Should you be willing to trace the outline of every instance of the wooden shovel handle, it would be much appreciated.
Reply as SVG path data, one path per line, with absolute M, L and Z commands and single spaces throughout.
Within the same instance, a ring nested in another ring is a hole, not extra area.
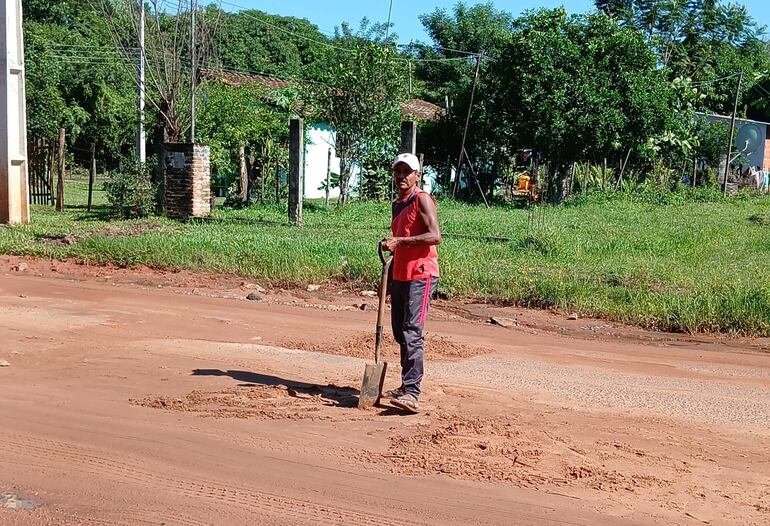
M 380 353 L 383 335 L 383 321 L 385 314 L 385 309 L 387 292 L 388 278 L 389 272 L 393 259 L 392 255 L 386 258 L 384 256 L 381 245 L 378 244 L 378 250 L 380 258 L 382 262 L 382 268 L 379 291 L 379 301 L 375 339 L 375 363 L 379 363 L 380 359 Z

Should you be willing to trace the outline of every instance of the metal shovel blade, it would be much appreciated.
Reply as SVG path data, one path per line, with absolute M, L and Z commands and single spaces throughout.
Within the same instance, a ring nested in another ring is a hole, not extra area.
M 366 365 L 358 402 L 358 408 L 363 409 L 370 408 L 376 404 L 380 398 L 385 377 L 387 366 L 386 362 L 381 361 L 377 363 L 367 363 Z

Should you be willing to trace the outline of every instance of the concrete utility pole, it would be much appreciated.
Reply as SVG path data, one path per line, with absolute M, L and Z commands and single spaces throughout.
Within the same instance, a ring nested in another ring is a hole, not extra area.
M 739 75 L 734 104 L 734 108 L 731 119 L 727 154 L 724 173 L 723 195 L 727 195 L 728 176 L 731 162 L 732 148 L 734 137 L 734 133 L 738 102 L 743 78 L 743 72 L 741 71 Z
M 90 160 L 91 162 L 89 174 L 88 199 L 87 204 L 87 211 L 91 211 L 92 205 L 93 188 L 94 186 L 97 168 L 96 163 L 96 143 L 92 141 L 90 149 Z
M 145 117 L 145 64 L 146 60 L 145 51 L 145 17 L 144 0 L 137 0 L 139 12 L 139 30 L 138 34 L 139 46 L 138 85 L 138 99 L 139 121 L 137 133 L 137 141 L 136 148 L 138 161 L 143 165 L 146 161 L 146 139 L 144 127 Z
M 386 25 L 386 30 L 385 35 L 384 42 L 387 42 L 391 20 L 392 8 L 393 4 L 393 0 L 390 0 L 389 8 L 388 17 Z
M 22 11 L 21 0 L 5 0 L 0 7 L 0 223 L 10 224 L 19 223 L 29 223 L 29 189 L 26 134 L 26 109 L 25 86 L 24 51 L 22 27 Z
M 196 24 L 195 20 L 197 7 L 197 0 L 191 0 L 191 90 L 190 94 L 191 98 L 191 143 L 195 143 L 195 123 L 196 117 L 195 100 L 196 78 Z

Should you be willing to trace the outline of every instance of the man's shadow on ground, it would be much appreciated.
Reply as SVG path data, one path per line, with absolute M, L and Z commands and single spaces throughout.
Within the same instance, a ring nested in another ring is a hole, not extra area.
M 284 379 L 280 377 L 247 371 L 211 369 L 193 369 L 192 376 L 227 376 L 240 382 L 239 387 L 272 386 L 285 386 L 290 397 L 304 398 L 312 396 L 320 396 L 333 402 L 335 407 L 346 408 L 353 408 L 358 406 L 359 389 L 351 387 L 342 387 L 331 384 L 325 386 L 298 381 Z M 386 416 L 404 415 L 403 411 L 383 404 L 384 400 L 377 406 L 382 409 L 379 415 Z

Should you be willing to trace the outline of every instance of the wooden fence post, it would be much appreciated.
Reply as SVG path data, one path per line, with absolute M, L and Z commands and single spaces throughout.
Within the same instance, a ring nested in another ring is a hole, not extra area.
M 422 153 L 417 157 L 419 158 L 420 168 L 420 188 L 423 189 L 424 187 L 424 154 Z
M 290 222 L 297 225 L 302 224 L 302 207 L 303 197 L 302 193 L 304 166 L 304 124 L 302 119 L 293 117 L 290 121 L 289 142 L 290 140 L 289 155 L 289 179 L 288 214 Z
M 88 196 L 87 211 L 91 211 L 92 205 L 92 201 L 93 189 L 96 173 L 96 157 L 95 152 L 96 146 L 95 142 L 92 142 L 90 147 L 91 163 L 89 178 Z
M 601 186 L 602 192 L 605 192 L 606 190 L 607 167 L 607 159 L 608 158 L 604 157 L 602 167 L 602 179 Z
M 239 141 L 239 168 L 240 190 L 240 201 L 245 204 L 248 204 L 250 198 L 249 193 L 249 177 L 246 164 L 245 145 L 245 141 Z
M 693 158 L 692 166 L 691 187 L 695 187 L 696 185 L 697 173 L 697 157 Z
M 402 121 L 401 126 L 401 142 L 399 150 L 399 153 L 407 153 L 416 154 L 416 121 Z
M 64 205 L 64 187 L 65 165 L 65 128 L 60 128 L 59 133 L 58 156 L 58 179 L 57 184 L 56 207 L 56 211 L 63 211 Z
M 275 202 L 278 203 L 280 202 L 280 176 L 279 172 L 280 168 L 276 162 L 276 166 L 274 171 L 275 173 Z
M 46 175 L 47 175 L 49 195 L 48 204 L 55 205 L 54 175 L 55 155 L 55 148 L 53 143 L 49 141 L 46 141 L 47 147 L 46 153 L 47 159 Z
M 328 206 L 329 202 L 330 186 L 331 163 L 332 151 L 331 147 L 328 148 L 327 161 L 326 186 L 325 191 L 325 206 Z

